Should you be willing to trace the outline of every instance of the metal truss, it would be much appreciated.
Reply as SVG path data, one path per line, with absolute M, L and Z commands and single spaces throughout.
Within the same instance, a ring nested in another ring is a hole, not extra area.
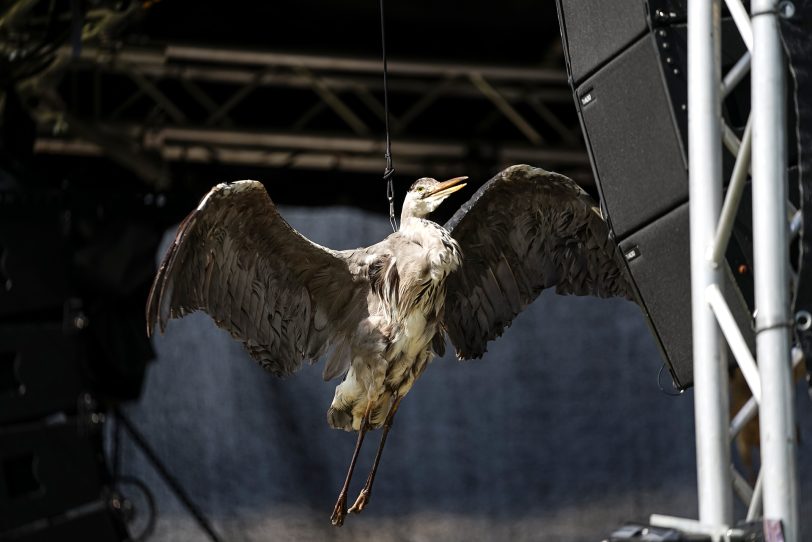
M 690 0 L 688 10 L 689 161 L 690 165 L 692 302 L 699 521 L 654 515 L 650 523 L 727 540 L 736 534 L 732 503 L 734 491 L 747 504 L 747 522 L 763 517 L 766 539 L 799 542 L 796 453 L 791 372 L 804 356 L 799 349 L 790 350 L 789 253 L 790 210 L 787 203 L 786 94 L 783 53 L 778 26 L 779 6 L 776 0 L 750 0 L 752 15 L 748 15 L 740 0 L 725 0 L 748 51 L 729 73 L 722 77 L 719 64 L 720 0 Z M 735 216 L 750 170 L 752 174 L 753 206 L 756 356 L 751 354 L 721 292 L 721 269 Z M 761 432 L 761 469 L 754 488 L 730 465 L 730 442 L 758 412 Z M 751 113 L 740 141 L 722 119 L 721 102 L 751 67 Z M 729 346 L 753 396 L 729 423 L 728 384 L 725 341 Z M 723 201 L 721 156 L 723 144 L 736 158 L 726 195 Z
M 383 114 L 380 60 L 324 55 L 312 55 L 169 44 L 149 47 L 124 46 L 112 47 L 84 46 L 77 57 L 67 46 L 59 50 L 59 57 L 69 59 L 59 90 L 61 106 L 40 114 L 40 133 L 35 146 L 35 152 L 74 155 L 110 155 L 158 186 L 169 182 L 158 162 L 213 162 L 257 166 L 372 172 L 383 171 Z M 582 182 L 591 180 L 587 155 L 583 149 L 564 70 L 557 68 L 514 67 L 391 60 L 389 67 L 392 110 L 393 152 L 398 172 L 417 175 L 458 171 L 477 161 L 497 167 L 523 161 L 564 171 Z M 150 171 L 143 171 L 149 162 L 156 164 Z

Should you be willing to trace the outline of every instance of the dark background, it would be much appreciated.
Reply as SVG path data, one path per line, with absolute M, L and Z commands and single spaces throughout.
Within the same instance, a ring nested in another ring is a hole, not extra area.
M 479 362 L 437 359 L 403 404 L 388 444 L 369 509 L 337 531 L 328 521 L 353 448 L 354 435 L 329 430 L 324 416 L 335 386 L 321 382 L 319 365 L 283 381 L 262 372 L 235 343 L 203 314 L 173 322 L 165 336 L 146 341 L 142 310 L 155 267 L 177 222 L 218 182 L 247 178 L 262 180 L 293 226 L 317 242 L 338 249 L 373 243 L 389 233 L 385 196 L 381 72 L 339 68 L 337 58 L 380 59 L 380 25 L 377 1 L 226 2 L 41 2 L 0 32 L 0 81 L 3 91 L 0 148 L 0 290 L 0 395 L 6 413 L 0 438 L 4 460 L 20 424 L 39 423 L 47 409 L 27 402 L 35 389 L 54 400 L 69 385 L 95 398 L 91 407 L 70 398 L 53 408 L 84 429 L 90 411 L 108 415 L 87 437 L 97 451 L 99 488 L 114 486 L 136 506 L 132 532 L 142 529 L 150 516 L 143 492 L 115 477 L 125 475 L 142 481 L 156 500 L 157 524 L 152 540 L 201 540 L 205 536 L 132 439 L 123 433 L 117 455 L 113 408 L 121 408 L 223 537 L 229 540 L 598 540 L 628 520 L 645 521 L 651 512 L 696 517 L 692 396 L 669 397 L 658 388 L 661 359 L 638 308 L 626 301 L 541 296 Z M 396 200 L 416 177 L 470 175 L 469 188 L 448 201 L 436 216 L 441 222 L 497 170 L 520 161 L 568 174 L 594 194 L 593 182 L 565 72 L 554 2 L 510 0 L 499 2 L 390 2 L 386 3 Z M 36 371 L 25 393 L 15 392 L 13 347 L 22 330 L 32 331 L 34 350 L 64 336 L 67 346 L 42 353 L 43 363 L 64 364 L 77 374 L 66 380 L 57 369 Z M 186 45 L 220 51 L 307 55 L 328 60 L 320 69 L 258 61 L 183 60 L 168 51 Z M 801 515 L 805 537 L 810 536 L 809 403 L 799 392 Z M 523 131 L 499 99 L 487 96 L 474 80 L 478 72 L 531 129 Z M 370 437 L 355 482 L 362 480 L 378 436 Z M 398 68 L 405 60 L 436 71 L 415 75 Z M 5 519 L 0 529 L 25 523 L 19 516 Z M 490 77 L 493 68 L 517 70 L 512 75 Z M 66 470 L 75 466 L 50 444 Z M 666 370 L 659 379 L 671 390 Z

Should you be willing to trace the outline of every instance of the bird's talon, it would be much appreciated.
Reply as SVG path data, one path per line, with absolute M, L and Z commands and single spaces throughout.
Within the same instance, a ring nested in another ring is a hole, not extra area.
M 346 504 L 346 495 L 341 495 L 339 499 L 335 506 L 334 510 L 331 517 L 331 521 L 332 525 L 338 527 L 342 526 L 347 513 Z
M 366 489 L 363 489 L 360 493 L 358 497 L 352 507 L 348 511 L 348 513 L 360 513 L 365 507 L 368 504 L 370 492 Z

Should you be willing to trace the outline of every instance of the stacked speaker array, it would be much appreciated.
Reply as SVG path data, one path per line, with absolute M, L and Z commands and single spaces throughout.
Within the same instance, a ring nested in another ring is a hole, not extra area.
M 691 331 L 687 133 L 687 34 L 685 2 L 630 0 L 607 2 L 592 0 L 558 0 L 558 9 L 568 70 L 583 131 L 604 210 L 622 250 L 637 289 L 642 308 L 671 371 L 676 386 L 682 389 L 692 384 L 692 350 Z M 725 297 L 748 342 L 753 346 L 750 202 L 746 194 L 727 254 Z M 749 110 L 749 87 L 747 77 L 724 102 L 723 115 L 728 125 L 741 137 Z M 731 68 L 746 51 L 733 22 L 724 17 L 722 31 L 722 73 Z M 723 158 L 725 178 L 729 176 L 735 158 L 726 151 Z
M 112 513 L 108 474 L 102 453 L 101 432 L 104 415 L 90 391 L 85 331 L 89 323 L 72 283 L 72 264 L 64 222 L 66 217 L 58 199 L 11 188 L 10 183 L 0 191 L 0 538 L 14 540 L 88 540 L 121 540 L 126 536 L 121 521 Z

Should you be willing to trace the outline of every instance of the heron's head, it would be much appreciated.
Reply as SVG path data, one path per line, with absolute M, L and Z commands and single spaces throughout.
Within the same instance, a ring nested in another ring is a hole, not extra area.
M 466 186 L 466 183 L 461 183 L 468 178 L 463 176 L 440 182 L 432 178 L 422 178 L 415 181 L 409 189 L 403 204 L 402 219 L 411 217 L 424 218 L 437 208 L 448 196 Z

